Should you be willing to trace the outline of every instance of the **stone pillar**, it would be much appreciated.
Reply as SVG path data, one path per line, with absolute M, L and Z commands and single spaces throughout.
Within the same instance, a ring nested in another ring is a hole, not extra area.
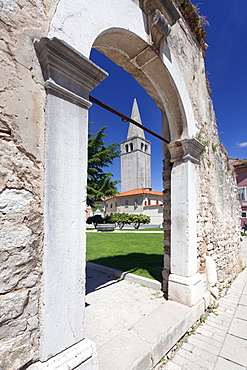
M 164 204 L 163 213 L 163 217 L 164 239 L 164 267 L 162 273 L 163 281 L 162 285 L 162 289 L 166 294 L 168 291 L 168 281 L 170 273 L 170 261 L 171 239 L 171 170 L 172 166 L 170 160 L 170 153 L 168 149 L 164 154 L 163 167 L 163 181 L 164 187 L 163 194 L 164 192 L 163 199 L 163 206 Z
M 60 40 L 44 38 L 35 44 L 44 77 L 47 95 L 45 143 L 45 152 L 44 165 L 45 169 L 44 202 L 44 243 L 42 293 L 41 300 L 40 363 L 30 366 L 38 369 L 49 368 L 53 369 L 62 368 L 64 363 L 71 369 L 93 369 L 97 368 L 93 359 L 94 353 L 94 345 L 85 337 L 83 324 L 84 320 L 85 294 L 85 255 L 86 239 L 85 234 L 87 163 L 88 109 L 91 105 L 88 99 L 89 92 L 108 75 L 93 63 Z
M 163 159 L 163 172 L 162 176 L 163 180 L 163 216 L 164 240 L 164 264 L 162 274 L 163 281 L 162 282 L 162 289 L 167 296 L 168 292 L 168 283 L 170 272 L 170 261 L 171 239 L 171 172 L 172 168 L 171 157 L 169 149 L 167 143 L 163 142 L 162 144 L 164 161 Z M 170 132 L 168 119 L 166 113 L 162 111 L 162 134 L 165 139 L 170 140 Z
M 200 154 L 204 147 L 200 142 L 193 138 L 172 142 L 168 145 L 171 155 L 171 161 L 173 164 L 171 178 L 171 270 L 168 286 L 168 298 L 189 306 L 193 306 L 203 298 L 204 294 L 204 288 L 201 276 L 197 271 L 197 244 L 196 240 L 197 212 L 197 171 L 196 167 L 199 162 Z

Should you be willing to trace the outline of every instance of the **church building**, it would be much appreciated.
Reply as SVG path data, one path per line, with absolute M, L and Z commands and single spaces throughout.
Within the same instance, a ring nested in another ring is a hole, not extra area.
M 163 221 L 163 192 L 153 191 L 151 187 L 151 143 L 145 137 L 144 130 L 130 122 L 126 140 L 120 144 L 120 148 L 121 152 L 120 156 L 121 164 L 121 192 L 115 196 L 105 200 L 105 215 L 110 215 L 116 213 L 126 213 L 143 214 L 149 216 L 151 220 L 150 224 L 158 226 L 161 226 Z M 136 98 L 134 99 L 131 116 L 132 119 L 141 124 L 142 123 Z

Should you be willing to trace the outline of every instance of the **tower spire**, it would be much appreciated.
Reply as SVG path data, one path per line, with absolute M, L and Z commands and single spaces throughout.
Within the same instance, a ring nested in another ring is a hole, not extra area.
M 121 192 L 126 192 L 134 189 L 147 188 L 151 188 L 151 142 L 145 139 L 144 130 L 140 127 L 136 126 L 130 122 L 128 132 L 127 139 L 121 143 L 120 147 L 121 153 Z M 142 124 L 140 114 L 138 107 L 137 101 L 135 98 L 134 100 L 132 108 L 131 118 L 136 121 L 140 124 Z
M 135 125 L 130 122 L 128 131 L 127 140 L 129 139 L 137 136 L 141 138 L 145 139 L 145 137 L 143 129 Z M 131 115 L 131 119 L 132 119 L 141 124 L 143 124 L 142 123 L 138 106 L 136 98 L 134 98 Z

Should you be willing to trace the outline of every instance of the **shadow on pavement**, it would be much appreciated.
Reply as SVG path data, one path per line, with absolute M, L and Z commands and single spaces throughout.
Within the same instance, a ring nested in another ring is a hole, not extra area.
M 131 273 L 135 273 L 138 269 L 142 270 L 146 270 L 152 277 L 154 279 L 160 282 L 162 281 L 162 274 L 163 256 L 158 254 L 131 253 L 126 255 L 120 255 L 109 257 L 100 258 L 92 260 L 90 262 L 112 268 L 118 270 Z M 119 280 L 106 274 L 102 274 L 98 275 L 90 269 L 87 269 L 87 291 L 88 293 L 96 289 L 102 285 L 114 280 L 117 282 Z

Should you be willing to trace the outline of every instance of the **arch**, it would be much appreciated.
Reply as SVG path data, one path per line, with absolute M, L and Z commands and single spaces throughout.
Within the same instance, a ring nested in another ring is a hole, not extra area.
M 170 136 L 172 141 L 188 136 L 188 122 L 182 100 L 177 86 L 172 75 L 162 60 L 148 43 L 128 30 L 117 28 L 106 30 L 99 35 L 93 43 L 92 47 L 101 52 L 118 65 L 131 74 L 146 91 L 155 102 L 162 112 L 166 112 L 167 122 L 169 126 Z
M 144 14 L 139 6 L 139 2 L 126 0 L 120 2 L 113 2 L 109 0 L 99 0 L 96 6 L 89 2 L 77 0 L 60 0 L 50 28 L 49 37 L 56 37 L 66 42 L 88 58 L 92 47 L 100 51 L 132 75 L 153 99 L 162 112 L 165 112 L 170 131 L 170 139 L 173 141 L 195 136 L 195 121 L 189 96 L 183 76 L 174 57 L 167 46 L 160 50 L 160 56 L 147 40 L 147 33 Z M 75 22 L 80 22 L 82 27 L 74 27 Z
M 88 109 L 91 104 L 88 100 L 89 92 L 103 80 L 107 74 L 88 59 L 93 46 L 131 74 L 148 93 L 163 113 L 163 130 L 173 143 L 169 148 L 172 155 L 172 161 L 176 161 L 172 175 L 172 193 L 176 195 L 172 204 L 174 229 L 178 229 L 180 224 L 184 225 L 181 239 L 172 241 L 173 245 L 181 249 L 171 266 L 172 278 L 169 283 L 172 299 L 180 301 L 185 296 L 185 304 L 194 305 L 201 299 L 198 289 L 202 292 L 196 272 L 196 239 L 195 235 L 196 215 L 196 200 L 194 195 L 196 186 L 196 173 L 194 153 L 202 151 L 198 144 L 189 139 L 195 134 L 195 121 L 189 96 L 183 76 L 171 52 L 161 48 L 159 55 L 148 40 L 145 26 L 145 16 L 139 6 L 139 1 L 131 0 L 114 1 L 110 0 L 99 0 L 96 5 L 85 0 L 60 0 L 53 18 L 48 38 L 41 39 L 37 48 L 43 71 L 47 93 L 47 118 L 45 168 L 46 173 L 44 230 L 46 243 L 46 253 L 44 257 L 47 278 L 43 280 L 43 299 L 45 303 L 42 307 L 41 316 L 43 321 L 41 337 L 41 360 L 45 361 L 64 350 L 69 351 L 73 343 L 79 343 L 80 348 L 85 348 L 82 311 L 84 295 L 81 291 L 81 283 L 86 278 L 82 267 L 85 260 L 69 269 L 72 274 L 63 274 L 64 253 L 60 252 L 60 263 L 49 257 L 55 244 L 59 250 L 60 243 L 56 243 L 56 237 L 67 251 L 66 237 L 72 233 L 74 238 L 69 250 L 71 256 L 78 256 L 74 251 L 85 247 L 85 223 L 81 222 L 83 228 L 77 227 L 78 238 L 71 226 L 78 222 L 77 214 L 84 215 L 86 192 L 86 146 L 88 115 Z M 53 293 L 57 284 L 50 284 L 49 275 L 62 286 L 74 287 L 70 295 L 62 294 L 61 315 L 54 310 L 52 315 L 50 308 L 59 303 Z M 59 212 L 60 208 L 53 207 L 53 203 L 61 206 L 65 193 L 66 207 L 71 204 L 71 196 L 74 203 L 73 212 Z M 64 174 L 68 168 L 75 178 L 65 183 Z M 71 153 L 68 161 L 66 151 L 62 150 L 68 142 L 69 136 Z M 61 317 L 67 332 L 62 336 L 59 331 L 64 327 L 57 324 Z M 71 322 L 72 317 L 77 331 L 75 336 Z M 81 325 L 78 329 L 76 323 L 79 317 Z M 79 20 L 81 27 L 73 27 Z M 71 191 L 72 185 L 76 185 L 76 191 Z M 173 185 L 181 183 L 181 189 Z M 74 260 L 68 259 L 71 267 Z M 177 217 L 181 212 L 183 220 Z M 54 186 L 54 173 L 57 181 Z M 73 124 L 68 127 L 69 119 Z M 83 253 L 77 252 L 82 259 Z M 71 318 L 66 313 L 71 311 Z M 125 208 L 129 206 L 126 199 Z

